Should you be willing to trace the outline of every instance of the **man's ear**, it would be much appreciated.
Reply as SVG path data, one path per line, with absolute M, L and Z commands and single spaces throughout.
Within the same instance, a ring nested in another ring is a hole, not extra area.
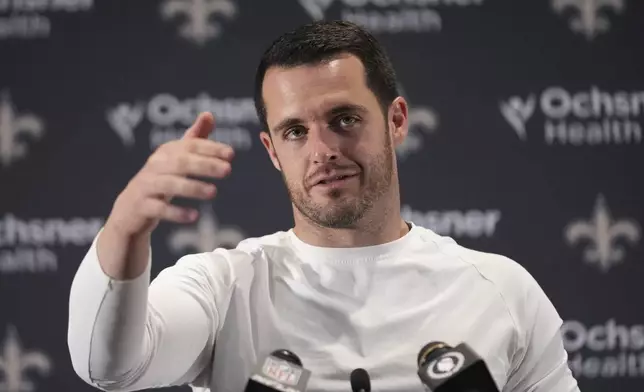
M 277 157 L 273 143 L 272 138 L 268 132 L 262 131 L 260 134 L 260 139 L 266 150 L 275 168 L 279 171 L 281 171 L 281 168 L 278 157 Z
M 408 105 L 403 96 L 398 96 L 392 103 L 389 108 L 388 115 L 388 119 L 391 130 L 391 134 L 393 141 L 394 147 L 397 147 L 404 142 L 408 134 Z

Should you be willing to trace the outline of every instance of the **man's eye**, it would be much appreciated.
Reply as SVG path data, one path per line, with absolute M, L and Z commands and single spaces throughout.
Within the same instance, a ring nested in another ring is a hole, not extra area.
M 358 117 L 354 116 L 343 116 L 338 119 L 339 126 L 344 127 L 350 127 L 356 125 L 360 120 Z
M 295 127 L 288 130 L 284 133 L 284 138 L 287 139 L 292 139 L 301 137 L 305 134 L 305 130 L 303 128 L 299 127 Z

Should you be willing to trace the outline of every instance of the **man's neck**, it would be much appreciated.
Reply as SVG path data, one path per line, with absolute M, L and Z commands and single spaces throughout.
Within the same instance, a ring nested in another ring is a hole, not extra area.
M 361 219 L 355 228 L 345 229 L 328 228 L 319 226 L 308 219 L 298 214 L 295 217 L 294 233 L 304 242 L 314 246 L 339 248 L 346 247 L 361 247 L 382 244 L 394 241 L 405 235 L 409 230 L 407 223 L 403 220 L 400 214 L 400 206 L 386 209 L 375 209 Z M 373 217 L 377 212 L 378 218 Z

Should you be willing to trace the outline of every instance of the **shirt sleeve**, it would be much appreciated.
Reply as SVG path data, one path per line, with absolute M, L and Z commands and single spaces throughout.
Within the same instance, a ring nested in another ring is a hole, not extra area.
M 520 266 L 520 275 L 516 283 L 522 293 L 521 298 L 516 308 L 518 326 L 522 342 L 512 358 L 512 371 L 502 392 L 579 392 L 579 387 L 568 365 L 568 356 L 565 350 L 561 333 L 561 327 L 563 322 L 551 301 L 531 275 Z
M 165 269 L 150 283 L 151 255 L 145 272 L 135 279 L 124 281 L 113 280 L 103 272 L 97 256 L 96 243 L 99 233 L 81 263 L 73 281 L 70 293 L 68 329 L 68 345 L 74 370 L 85 382 L 101 390 L 126 392 L 158 387 L 189 384 L 208 371 L 220 321 L 218 303 L 224 307 L 230 285 L 230 277 L 223 273 L 218 276 L 212 269 L 213 261 L 205 254 L 184 256 L 173 266 Z

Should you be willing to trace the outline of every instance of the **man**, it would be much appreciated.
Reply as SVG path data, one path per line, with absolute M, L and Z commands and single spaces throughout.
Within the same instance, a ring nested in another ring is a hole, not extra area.
M 257 73 L 256 90 L 257 110 L 264 128 L 261 139 L 275 168 L 280 171 L 293 204 L 293 229 L 243 241 L 233 250 L 216 249 L 211 252 L 184 256 L 150 283 L 150 235 L 160 220 L 187 223 L 197 219 L 196 211 L 170 204 L 174 196 L 211 200 L 217 189 L 203 178 L 221 178 L 230 174 L 233 151 L 227 146 L 207 139 L 215 119 L 203 112 L 182 139 L 159 147 L 116 199 L 108 220 L 79 267 L 71 288 L 68 339 L 73 368 L 84 381 L 102 390 L 129 391 L 155 387 L 190 384 L 196 390 L 240 392 L 258 361 L 275 349 L 289 349 L 298 355 L 312 374 L 308 390 L 319 392 L 348 391 L 350 370 L 361 367 L 369 371 L 374 391 L 417 392 L 424 390 L 416 373 L 418 350 L 429 341 L 438 340 L 454 345 L 465 341 L 485 360 L 500 390 L 518 392 L 578 392 L 577 384 L 570 371 L 559 331 L 562 320 L 537 283 L 520 265 L 504 257 L 470 250 L 401 218 L 395 148 L 407 137 L 408 109 L 405 99 L 398 95 L 393 67 L 375 39 L 361 28 L 346 22 L 318 22 L 299 28 L 280 37 L 264 54 Z

